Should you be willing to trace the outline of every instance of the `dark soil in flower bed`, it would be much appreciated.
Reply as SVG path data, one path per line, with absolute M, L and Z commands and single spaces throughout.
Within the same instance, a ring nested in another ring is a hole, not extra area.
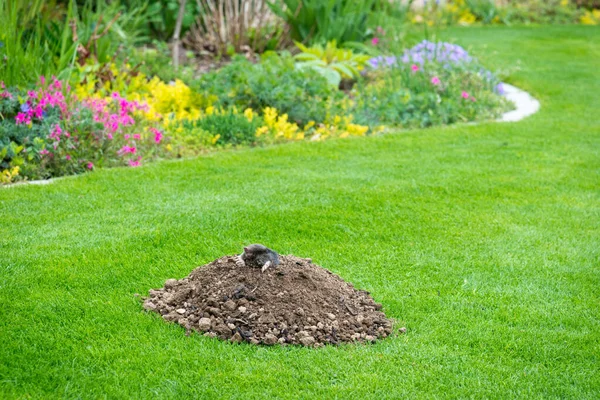
M 260 268 L 236 266 L 236 256 L 226 256 L 193 270 L 189 276 L 180 280 L 168 279 L 162 289 L 150 290 L 150 296 L 144 300 L 144 308 L 161 314 L 166 321 L 176 322 L 187 329 L 202 332 L 207 336 L 238 342 L 269 345 L 280 344 L 297 344 L 316 347 L 326 344 L 337 344 L 345 342 L 371 342 L 390 335 L 392 331 L 392 322 L 381 310 L 382 306 L 374 301 L 368 292 L 356 289 L 338 276 L 306 259 L 289 255 L 279 257 L 279 265 L 262 272 Z

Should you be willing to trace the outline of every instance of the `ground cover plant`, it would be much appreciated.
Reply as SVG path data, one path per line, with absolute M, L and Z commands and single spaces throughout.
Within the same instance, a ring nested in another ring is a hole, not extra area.
M 543 103 L 539 113 L 514 124 L 457 125 L 378 136 L 223 152 L 191 160 L 158 162 L 139 168 L 102 169 L 92 174 L 60 180 L 45 186 L 26 185 L 0 189 L 0 335 L 0 398 L 99 397 L 130 398 L 382 398 L 457 397 L 597 398 L 600 391 L 598 349 L 600 278 L 598 269 L 600 128 L 595 114 L 599 105 L 599 32 L 595 27 L 477 27 L 444 31 L 440 40 L 456 39 L 503 68 L 521 60 L 521 69 L 510 76 L 512 83 L 533 93 Z M 309 257 L 370 294 L 407 332 L 372 345 L 331 347 L 320 349 L 234 345 L 194 334 L 185 336 L 185 329 L 144 312 L 135 294 L 163 285 L 167 278 L 184 278 L 191 269 L 226 254 L 239 253 L 243 244 L 260 241 L 281 252 Z

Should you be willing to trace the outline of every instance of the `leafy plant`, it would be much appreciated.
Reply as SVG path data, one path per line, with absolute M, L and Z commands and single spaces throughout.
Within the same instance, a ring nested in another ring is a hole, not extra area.
M 120 0 L 119 2 L 122 7 L 124 13 L 132 13 L 143 8 L 145 16 L 140 24 L 136 24 L 140 30 L 140 37 L 149 41 L 156 40 L 166 41 L 172 38 L 175 29 L 180 0 Z M 195 1 L 187 1 L 184 15 L 182 23 L 182 33 L 187 33 L 194 23 L 198 12 L 198 7 Z
M 284 20 L 288 26 L 293 40 L 308 44 L 323 43 L 334 40 L 340 44 L 347 42 L 362 42 L 368 37 L 368 19 L 378 3 L 376 0 L 364 0 L 360 1 L 348 0 L 273 0 L 268 2 L 269 6 L 273 12 Z
M 132 48 L 148 40 L 148 37 L 144 35 L 142 27 L 149 13 L 144 4 L 136 7 L 125 7 L 119 1 L 109 2 L 87 0 L 83 6 L 77 8 L 73 18 L 67 20 L 72 34 L 70 39 L 77 44 L 78 62 L 83 65 L 90 56 L 97 62 L 103 62 L 114 58 L 119 49 Z
M 499 11 L 493 0 L 466 0 L 466 4 L 471 14 L 472 14 L 476 17 L 478 21 L 488 24 L 492 23 L 495 19 L 499 19 Z
M 257 130 L 263 123 L 262 119 L 257 116 L 249 118 L 231 109 L 224 111 L 220 111 L 214 112 L 199 119 L 192 124 L 213 135 L 213 144 L 220 145 L 235 145 L 252 144 L 256 142 L 256 138 L 255 134 Z
M 280 55 L 271 52 L 263 54 L 260 63 L 254 64 L 241 57 L 235 57 L 232 63 L 217 71 L 203 75 L 194 85 L 199 92 L 215 94 L 218 98 L 216 104 L 225 108 L 235 106 L 241 109 L 251 108 L 259 112 L 268 107 L 275 107 L 281 112 L 287 114 L 292 121 L 304 124 L 312 120 L 317 122 L 324 121 L 329 112 L 335 112 L 341 105 L 341 101 L 344 97 L 343 93 L 330 85 L 325 78 L 311 71 L 296 68 L 294 60 L 290 54 L 285 52 Z
M 338 48 L 335 41 L 329 41 L 326 46 L 316 45 L 308 47 L 296 41 L 296 45 L 302 52 L 293 57 L 297 61 L 296 67 L 300 69 L 311 69 L 327 79 L 331 85 L 338 87 L 342 79 L 355 79 L 360 76 L 360 72 L 371 57 L 364 54 L 355 54 L 351 49 L 342 49 Z
M 0 56 L 0 76 L 6 85 L 20 85 L 35 82 L 40 75 L 53 75 L 68 67 L 73 62 L 76 46 L 70 40 L 70 30 L 67 24 L 61 23 L 54 20 L 55 15 L 45 11 L 54 7 L 55 1 L 47 4 L 42 0 L 34 0 L 27 2 L 23 2 L 16 0 L 0 0 Z M 74 13 L 74 7 L 70 6 L 65 10 L 60 9 L 60 17 L 71 18 Z

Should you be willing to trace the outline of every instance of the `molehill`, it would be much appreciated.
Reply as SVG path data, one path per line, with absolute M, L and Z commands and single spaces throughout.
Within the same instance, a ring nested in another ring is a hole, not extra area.
M 345 342 L 371 342 L 390 335 L 392 331 L 392 322 L 381 310 L 382 306 L 374 301 L 368 292 L 355 289 L 352 285 L 326 269 L 316 265 L 310 259 L 279 255 L 279 265 L 262 272 L 260 268 L 236 265 L 237 256 L 226 256 L 193 270 L 188 276 L 180 280 L 170 279 L 165 282 L 164 288 L 151 290 L 143 305 L 146 310 L 157 312 L 167 321 L 177 322 L 188 330 L 203 332 L 205 336 L 216 337 L 234 342 L 246 342 L 265 345 L 290 344 L 318 347 L 324 344 L 339 344 Z

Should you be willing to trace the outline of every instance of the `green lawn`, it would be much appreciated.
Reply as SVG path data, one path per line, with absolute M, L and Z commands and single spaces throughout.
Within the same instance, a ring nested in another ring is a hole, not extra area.
M 0 188 L 0 398 L 333 398 L 348 399 L 473 397 L 478 398 L 598 398 L 600 394 L 600 29 L 591 27 L 463 28 L 441 33 L 471 48 L 490 65 L 510 67 L 520 60 L 521 69 L 511 74 L 510 82 L 532 92 L 542 103 L 541 112 L 519 123 L 474 125 L 411 131 L 383 136 L 286 145 L 213 154 L 193 160 L 162 162 L 137 169 L 112 169 L 57 181 L 54 185 Z M 371 293 L 408 333 L 369 345 L 330 347 L 321 349 L 257 347 L 231 344 L 195 335 L 186 337 L 183 329 L 144 312 L 134 295 L 162 285 L 166 278 L 182 278 L 196 266 L 238 251 L 249 242 L 262 242 L 281 252 L 309 257 Z

